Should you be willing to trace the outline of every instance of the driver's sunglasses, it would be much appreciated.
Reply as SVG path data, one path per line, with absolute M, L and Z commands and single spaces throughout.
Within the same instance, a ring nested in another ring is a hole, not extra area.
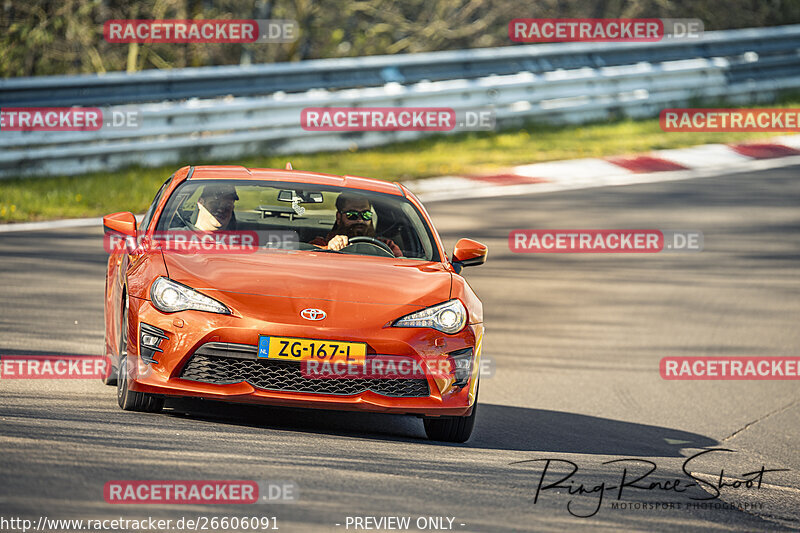
M 371 210 L 360 211 L 352 210 L 351 211 L 347 211 L 343 213 L 347 219 L 352 221 L 357 220 L 360 218 L 365 221 L 369 221 L 373 219 L 373 214 Z

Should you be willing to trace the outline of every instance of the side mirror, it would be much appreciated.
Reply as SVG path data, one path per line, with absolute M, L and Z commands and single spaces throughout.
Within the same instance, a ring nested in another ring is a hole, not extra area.
M 108 215 L 103 218 L 104 231 L 107 233 L 112 232 L 120 234 L 127 237 L 136 237 L 137 233 L 136 220 L 134 215 L 130 212 L 119 212 Z
M 470 239 L 460 239 L 456 244 L 454 249 L 452 263 L 457 273 L 460 273 L 464 266 L 476 266 L 484 264 L 487 258 L 488 250 L 486 245 Z

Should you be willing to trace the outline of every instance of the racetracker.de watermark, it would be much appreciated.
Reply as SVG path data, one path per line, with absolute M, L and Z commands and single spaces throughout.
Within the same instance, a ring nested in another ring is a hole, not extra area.
M 218 20 L 176 20 L 156 19 L 152 20 L 140 19 L 117 19 L 104 22 L 103 34 L 106 41 L 110 43 L 210 43 L 290 43 L 296 41 L 299 35 L 299 25 L 295 20 L 273 19 Z
M 7 131 L 96 131 L 102 128 L 109 129 L 135 129 L 140 127 L 142 122 L 142 113 L 138 108 L 125 106 L 112 108 L 78 107 L 5 107 L 0 110 L 0 132 Z
M 418 360 L 402 356 L 382 356 L 365 359 L 362 363 L 341 361 L 319 360 L 301 360 L 301 373 L 304 378 L 311 379 L 425 379 L 429 376 L 440 379 L 449 379 L 462 374 L 472 376 L 474 362 L 473 358 L 453 358 L 443 357 Z M 477 368 L 479 377 L 484 379 L 491 378 L 495 373 L 494 360 L 482 354 Z
M 259 504 L 296 502 L 299 498 L 299 486 L 293 481 L 210 480 L 116 480 L 107 482 L 104 486 L 104 500 L 110 504 Z
M 695 40 L 703 37 L 704 27 L 703 20 L 697 19 L 620 18 L 520 18 L 509 21 L 508 32 L 511 41 L 527 43 L 554 42 L 656 42 L 664 40 Z
M 111 230 L 107 230 L 103 238 L 103 247 L 108 254 L 129 254 L 150 251 L 185 255 L 202 254 L 250 254 L 269 249 L 290 249 L 294 250 L 299 248 L 299 237 L 295 231 L 251 231 L 245 230 L 205 232 L 186 230 L 174 230 L 154 233 L 137 237 L 122 235 Z
M 41 515 L 36 519 L 0 516 L 0 531 L 10 533 L 16 531 L 23 533 L 30 531 L 52 532 L 71 531 L 82 531 L 98 533 L 102 531 L 123 532 L 134 532 L 138 533 L 148 531 L 159 533 L 166 531 L 255 531 L 280 530 L 277 517 L 254 512 L 252 516 L 222 516 L 196 515 L 184 516 L 167 519 L 150 516 L 136 518 L 128 517 L 83 519 L 69 518 L 54 518 Z
M 301 113 L 301 127 L 307 131 L 340 131 L 344 132 L 391 131 L 420 131 L 435 132 L 458 131 L 494 131 L 496 122 L 496 115 L 494 109 L 488 108 L 457 109 L 445 107 L 313 107 L 303 109 Z
M 37 355 L 1 355 L 0 360 L 0 379 L 98 379 L 107 377 L 112 369 L 107 357 L 90 355 L 63 356 L 49 355 L 45 356 Z
M 571 229 L 569 230 L 515 230 L 510 232 L 508 240 L 510 251 L 517 253 L 623 253 L 628 254 L 641 253 L 678 252 L 700 252 L 703 248 L 703 233 L 695 230 L 674 230 L 666 231 L 650 229 Z
M 666 132 L 800 132 L 800 108 L 768 108 L 750 109 L 720 108 L 698 109 L 676 108 L 662 110 L 659 116 L 660 128 Z
M 800 357 L 666 357 L 661 359 L 659 368 L 662 379 L 669 380 L 800 380 Z

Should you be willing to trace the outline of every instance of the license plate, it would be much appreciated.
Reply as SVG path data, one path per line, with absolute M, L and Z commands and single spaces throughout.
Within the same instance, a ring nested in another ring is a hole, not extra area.
M 366 355 L 366 344 L 323 340 L 266 336 L 260 336 L 258 357 L 263 358 L 294 361 L 312 360 L 358 364 L 364 363 Z

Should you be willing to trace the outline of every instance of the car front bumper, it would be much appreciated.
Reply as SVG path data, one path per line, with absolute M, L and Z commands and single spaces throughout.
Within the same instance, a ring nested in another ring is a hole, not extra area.
M 369 332 L 330 328 L 316 328 L 295 324 L 278 324 L 255 318 L 190 311 L 167 314 L 156 310 L 148 300 L 130 298 L 129 308 L 128 357 L 136 360 L 129 383 L 130 390 L 167 396 L 184 396 L 243 403 L 342 410 L 353 410 L 429 416 L 465 416 L 471 413 L 475 398 L 483 330 L 482 324 L 470 324 L 454 336 L 425 328 L 403 328 L 385 327 Z M 249 377 L 262 370 L 262 365 L 282 363 L 281 374 L 290 374 L 289 388 L 310 389 L 297 378 L 299 363 L 272 362 L 256 357 L 259 335 L 320 339 L 347 342 L 366 342 L 368 357 L 385 356 L 408 357 L 420 362 L 445 360 L 448 353 L 471 347 L 474 351 L 469 384 L 457 388 L 452 375 L 426 375 L 427 394 L 421 396 L 417 385 L 413 397 L 402 396 L 402 391 L 378 383 L 374 386 L 384 394 L 371 390 L 352 391 L 367 388 L 364 380 L 357 378 L 328 378 L 343 384 L 332 383 L 333 393 L 281 390 L 282 385 L 256 386 L 265 383 L 263 379 Z M 160 329 L 167 338 L 160 341 L 158 353 L 140 346 L 141 323 Z M 228 371 L 224 377 L 214 377 L 226 364 L 230 360 L 241 372 L 242 381 L 217 384 L 209 381 L 223 381 L 236 375 L 237 371 Z M 220 348 L 227 345 L 234 349 L 229 352 L 208 350 L 209 346 Z

